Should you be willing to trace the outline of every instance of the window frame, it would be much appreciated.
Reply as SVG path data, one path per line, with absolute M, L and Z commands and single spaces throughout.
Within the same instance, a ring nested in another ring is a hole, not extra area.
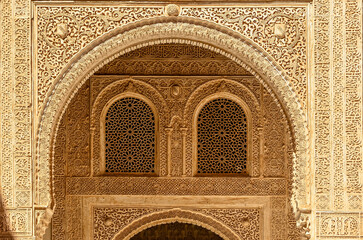
M 151 100 L 144 96 L 144 95 L 132 92 L 125 92 L 115 96 L 108 101 L 105 105 L 101 113 L 100 120 L 100 155 L 101 159 L 100 164 L 100 174 L 110 176 L 114 175 L 121 176 L 119 175 L 130 176 L 158 176 L 160 168 L 159 163 L 159 158 L 160 150 L 159 143 L 160 139 L 159 122 L 159 115 L 157 109 Z M 106 125 L 106 115 L 109 109 L 115 102 L 124 98 L 128 98 L 128 97 L 137 99 L 142 101 L 150 107 L 153 114 L 154 114 L 155 124 L 155 148 L 154 169 L 154 173 L 143 173 L 113 172 L 115 173 L 106 172 L 106 156 L 105 145 L 106 131 L 105 133 L 106 128 L 105 123 Z
M 242 99 L 235 95 L 231 93 L 227 92 L 217 92 L 219 93 L 212 94 L 206 97 L 199 102 L 193 114 L 192 129 L 192 140 L 193 144 L 192 149 L 193 163 L 192 170 L 193 176 L 202 177 L 250 177 L 251 169 L 251 161 L 252 143 L 253 145 L 252 138 L 252 115 L 250 109 L 246 103 Z M 230 100 L 234 102 L 239 105 L 246 114 L 247 122 L 246 121 L 247 127 L 247 154 L 246 173 L 198 173 L 198 150 L 197 152 L 198 144 L 198 117 L 201 111 L 205 105 L 212 101 L 218 99 L 225 99 Z

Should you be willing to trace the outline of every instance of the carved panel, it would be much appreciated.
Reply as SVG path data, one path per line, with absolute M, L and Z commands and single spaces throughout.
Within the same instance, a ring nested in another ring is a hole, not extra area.
M 38 84 L 38 100 L 40 107 L 49 88 L 60 71 L 70 58 L 84 47 L 92 40 L 117 27 L 144 19 L 163 16 L 165 8 L 160 6 L 150 7 L 125 7 L 121 6 L 109 7 L 77 7 L 37 6 L 38 38 L 38 63 L 38 79 L 43 79 Z M 296 91 L 300 97 L 301 103 L 305 106 L 307 81 L 306 74 L 307 57 L 306 59 L 307 12 L 306 7 L 275 7 L 271 8 L 263 7 L 236 7 L 232 8 L 216 7 L 207 7 L 183 7 L 179 15 L 183 16 L 197 18 L 213 22 L 237 32 L 257 43 L 271 55 L 289 75 Z M 71 49 L 63 55 L 61 49 Z M 48 65 L 42 64 L 49 61 L 53 63 Z M 138 63 L 139 67 L 143 67 L 144 63 Z M 296 57 L 290 59 L 290 54 Z M 177 63 L 175 67 L 181 66 Z M 77 45 L 75 39 L 78 39 Z
M 186 222 L 193 224 L 199 225 L 203 224 L 210 227 L 214 227 L 217 225 L 225 225 L 235 233 L 241 239 L 260 239 L 262 222 L 261 214 L 261 210 L 257 208 L 235 209 L 212 208 L 204 209 L 197 209 L 199 208 L 184 210 L 176 209 L 148 208 L 139 208 L 93 207 L 94 223 L 94 238 L 111 239 L 116 235 L 116 239 L 127 239 L 137 233 L 130 233 L 122 228 L 129 229 L 128 224 L 133 222 L 131 231 L 134 231 L 141 227 L 145 228 L 152 225 L 154 220 L 157 224 L 161 224 L 171 222 Z M 220 227 L 215 229 L 219 231 L 226 231 Z M 232 234 L 233 237 L 227 239 L 236 239 Z M 137 222 L 143 222 L 143 224 L 137 224 Z
M 317 209 L 329 209 L 329 199 L 331 195 L 330 188 L 331 170 L 331 150 L 330 146 L 331 136 L 331 122 L 332 118 L 331 113 L 331 93 L 330 70 L 330 37 L 331 35 L 329 27 L 329 4 L 322 0 L 316 2 L 314 10 L 315 12 L 315 37 L 316 39 L 314 57 L 315 65 L 315 83 L 314 87 L 315 95 L 315 137 L 315 161 L 316 165 L 315 180 L 316 197 Z
M 198 178 L 165 178 L 131 177 L 88 177 L 73 177 L 66 179 L 67 183 L 67 195 L 194 195 L 215 195 L 224 196 L 233 195 L 237 196 L 244 195 L 248 196 L 255 195 L 263 196 L 272 195 L 286 195 L 286 180 L 281 178 L 273 179 L 252 179 L 234 177 L 220 178 L 212 178 L 208 177 Z
M 117 58 L 104 66 L 95 73 L 95 75 L 167 75 L 171 76 L 176 75 L 183 76 L 187 75 L 192 76 L 199 76 L 218 75 L 227 76 L 231 75 L 238 76 L 251 76 L 250 73 L 235 62 L 224 56 L 205 48 L 197 46 L 182 44 L 159 44 L 161 45 L 146 46 L 125 54 Z
M 31 67 L 31 36 L 30 1 L 25 0 L 17 1 L 6 0 L 0 2 L 0 37 L 1 41 L 0 46 L 0 100 L 0 154 L 0 181 L 1 188 L 0 213 L 0 238 L 10 238 L 18 236 L 25 239 L 32 234 L 33 217 L 32 210 L 32 96 Z
M 291 82 L 301 101 L 302 105 L 306 105 L 307 87 L 307 30 L 307 9 L 304 7 L 276 7 L 272 8 L 230 7 L 182 7 L 181 15 L 202 19 L 216 23 L 231 29 L 245 36 L 258 44 L 270 54 L 288 74 Z
M 285 138 L 289 136 L 286 132 L 286 120 L 281 108 L 271 95 L 265 91 L 263 91 L 263 121 L 264 119 L 263 130 L 264 144 L 265 146 L 263 154 L 264 160 L 263 172 L 264 176 L 285 176 L 286 169 L 285 158 L 285 153 L 286 145 Z
M 314 9 L 315 9 L 315 79 L 315 129 L 316 141 L 315 139 L 316 167 L 315 180 L 316 184 L 315 189 L 317 209 L 323 210 L 358 211 L 362 205 L 362 178 L 358 175 L 362 170 L 362 93 L 362 67 L 355 67 L 361 64 L 361 43 L 362 39 L 361 28 L 362 23 L 361 18 L 362 8 L 361 1 L 353 0 L 345 1 L 316 1 Z
M 66 196 L 66 229 L 67 227 L 66 235 L 66 239 L 73 240 L 77 240 L 82 239 L 82 218 L 80 217 L 82 213 L 81 214 L 82 206 L 82 198 L 78 196 Z
M 214 218 L 222 222 L 229 227 L 239 235 L 240 239 L 257 240 L 261 239 L 261 230 L 262 225 L 261 222 L 262 218 L 261 213 L 261 209 L 255 208 L 257 209 L 199 209 L 195 211 L 201 212 Z
M 7 210 L 0 215 L 2 215 L 0 220 L 1 222 L 0 226 L 1 226 L 0 230 L 1 234 L 6 236 L 10 238 L 10 237 L 15 236 L 27 236 L 31 235 L 32 231 L 32 213 L 31 209 L 21 208 L 11 210 Z
M 87 82 L 79 91 L 76 97 L 72 101 L 69 106 L 66 113 L 66 145 L 67 167 L 67 176 L 88 176 L 90 173 L 90 139 L 89 141 L 90 135 L 89 126 L 90 122 L 89 118 L 90 114 L 89 99 L 89 94 L 90 88 L 88 80 Z
M 358 66 L 362 66 L 362 2 L 358 0 L 347 0 L 344 5 L 346 12 L 345 31 L 346 37 L 345 41 L 346 55 L 346 64 L 345 68 L 346 72 L 345 87 L 345 106 L 346 144 L 346 156 L 347 194 L 359 194 L 362 198 L 363 194 L 363 179 L 362 175 L 363 169 L 363 139 L 362 134 L 363 130 L 362 105 L 363 105 L 362 92 L 362 67 L 356 67 Z
M 38 52 L 37 61 L 37 75 L 38 81 L 37 86 L 38 102 L 40 108 L 48 90 L 63 67 L 70 59 L 90 42 L 105 33 L 120 26 L 144 19 L 155 17 L 162 16 L 164 11 L 164 7 L 116 7 L 79 7 L 38 6 L 37 9 L 37 54 Z M 67 49 L 67 51 L 62 50 Z
M 162 210 L 160 209 L 129 208 L 123 208 L 107 207 L 109 208 L 101 207 L 94 207 L 93 210 L 93 239 L 111 239 L 123 228 L 129 224 L 136 219 L 148 214 Z
M 360 214 L 348 213 L 320 213 L 317 217 L 317 237 L 338 237 L 341 239 L 351 239 L 363 237 L 363 231 L 362 233 Z
M 56 205 L 54 214 L 52 220 L 52 239 L 55 240 L 65 240 L 67 236 L 66 237 L 67 227 L 67 218 L 68 216 L 66 212 L 67 205 L 66 198 L 66 178 L 63 176 L 55 176 L 54 182 L 55 186 L 55 197 Z
M 287 199 L 284 197 L 272 197 L 271 200 L 271 231 L 271 239 L 277 240 L 281 240 L 288 239 L 287 237 L 288 229 L 288 225 L 287 223 L 288 217 L 286 213 L 287 207 L 286 209 Z
M 344 18 L 343 13 L 343 1 L 334 1 L 334 20 L 333 48 L 332 57 L 335 63 L 333 66 L 333 76 L 332 80 L 334 85 L 333 100 L 333 131 L 334 135 L 332 147 L 334 154 L 333 158 L 334 174 L 334 208 L 338 210 L 344 209 L 345 205 L 344 187 L 344 156 L 343 149 L 345 144 L 344 133 L 344 114 L 343 103 L 344 93 L 342 90 L 345 84 L 345 77 L 343 72 L 344 58 L 345 51 L 344 46 L 341 42 L 343 38 L 343 33 L 342 31 Z

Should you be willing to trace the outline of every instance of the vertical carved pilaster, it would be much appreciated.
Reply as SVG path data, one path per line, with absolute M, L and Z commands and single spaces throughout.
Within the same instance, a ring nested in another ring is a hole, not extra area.
M 171 177 L 171 166 L 172 150 L 172 136 L 173 128 L 167 127 L 169 128 L 165 128 L 165 130 L 167 133 L 167 176 L 170 177 Z
M 186 138 L 187 130 L 189 129 L 185 128 L 180 128 L 182 135 L 182 176 L 185 177 L 186 175 Z

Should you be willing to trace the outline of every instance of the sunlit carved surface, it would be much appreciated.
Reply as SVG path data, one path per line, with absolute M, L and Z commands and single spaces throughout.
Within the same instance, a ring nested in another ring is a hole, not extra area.
M 173 195 L 195 199 L 200 195 L 211 197 L 204 205 L 221 197 L 223 201 L 232 196 L 244 196 L 256 203 L 259 196 L 267 201 L 270 209 L 262 215 L 271 220 L 263 229 L 271 229 L 262 236 L 266 239 L 297 239 L 311 235 L 310 239 L 339 240 L 363 239 L 362 119 L 362 0 L 273 1 L 267 0 L 221 2 L 215 1 L 182 2 L 175 4 L 144 2 L 77 1 L 73 2 L 56 1 L 2 0 L 0 4 L 0 96 L 0 178 L 1 182 L 0 225 L 0 239 L 40 239 L 48 225 L 52 224 L 53 239 L 83 239 L 85 232 L 94 233 L 93 229 L 86 230 L 82 215 L 91 216 L 91 210 L 85 210 L 87 197 L 100 196 L 99 203 L 112 198 L 111 194 L 144 197 L 151 199 L 145 212 L 157 209 L 151 202 L 160 202 L 161 197 Z M 99 93 L 112 83 L 122 81 L 112 90 L 125 92 L 130 82 L 129 76 L 112 79 L 103 74 L 118 76 L 125 74 L 135 76 L 132 81 L 139 94 L 146 95 L 161 104 L 156 107 L 165 118 L 160 120 L 160 145 L 159 154 L 160 178 L 100 176 L 100 129 L 93 124 L 92 110 Z M 193 177 L 193 150 L 196 142 L 193 135 L 191 114 L 201 100 L 208 95 L 220 92 L 223 80 L 229 92 L 255 101 L 245 102 L 251 108 L 250 169 L 251 178 L 241 177 L 237 178 Z M 231 49 L 231 56 L 244 56 L 251 68 L 240 68 L 236 61 L 202 48 L 209 43 L 220 51 Z M 141 49 L 120 57 L 108 66 L 108 53 L 116 49 L 129 50 L 137 47 Z M 295 200 L 301 204 L 294 211 L 298 220 L 293 216 L 289 201 L 293 183 L 299 194 Z M 100 81 L 80 81 L 84 74 L 95 68 L 101 68 L 98 72 Z M 117 232 L 121 229 L 101 214 L 101 222 Z M 157 42 L 160 46 L 147 47 L 149 37 L 156 35 Z M 247 224 L 239 219 L 226 221 L 225 217 L 221 222 Z M 103 45 L 116 31 L 120 37 Z M 243 225 L 231 226 L 225 229 L 243 229 Z M 251 75 L 246 69 L 258 69 Z M 296 105 L 295 98 L 300 101 L 302 108 Z M 166 78 L 153 78 L 149 76 L 161 75 Z M 125 212 L 125 206 L 119 207 L 119 212 Z M 52 217 L 52 210 L 56 202 L 56 210 Z M 264 80 L 255 81 L 253 75 Z M 181 202 L 172 198 L 171 203 Z

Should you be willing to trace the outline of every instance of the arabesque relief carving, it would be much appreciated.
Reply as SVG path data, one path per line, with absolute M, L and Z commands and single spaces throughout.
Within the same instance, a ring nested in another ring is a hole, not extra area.
M 236 7 L 232 8 L 224 7 L 185 7 L 171 6 L 171 16 L 178 15 L 188 17 L 201 19 L 213 22 L 231 29 L 253 41 L 269 53 L 287 73 L 301 101 L 302 106 L 306 104 L 307 72 L 307 60 L 306 56 L 307 46 L 307 11 L 306 7 L 257 7 L 253 8 L 247 7 Z M 42 80 L 38 82 L 38 106 L 42 107 L 43 102 L 56 77 L 69 60 L 73 56 L 93 40 L 115 28 L 145 19 L 160 17 L 165 15 L 163 6 L 147 7 L 74 7 L 41 6 L 37 7 L 38 37 L 38 71 L 37 78 Z M 62 49 L 70 49 L 64 53 Z
M 66 113 L 63 118 L 55 117 L 60 109 L 66 109 L 70 100 L 92 74 L 90 69 L 97 69 L 109 62 L 115 51 L 129 51 L 133 41 L 135 48 L 142 48 L 140 39 L 148 41 L 148 36 L 155 34 L 165 37 L 178 36 L 177 31 L 169 30 L 183 25 L 156 25 L 147 29 L 138 27 L 150 25 L 145 19 L 159 23 L 157 18 L 161 17 L 179 19 L 192 18 L 194 22 L 188 25 L 196 34 L 189 33 L 184 29 L 179 29 L 192 45 L 211 42 L 223 54 L 245 52 L 231 58 L 231 69 L 245 60 L 247 65 L 254 66 L 253 76 L 258 72 L 271 88 L 266 90 L 266 96 L 272 90 L 280 101 L 292 126 L 291 135 L 295 136 L 298 147 L 290 146 L 294 139 L 285 138 L 286 159 L 295 159 L 295 164 L 288 161 L 284 170 L 279 163 L 282 159 L 274 157 L 269 163 L 265 154 L 260 160 L 270 167 L 261 166 L 261 172 L 266 176 L 287 172 L 286 186 L 293 186 L 298 195 L 294 200 L 307 204 L 301 207 L 312 207 L 313 212 L 301 215 L 302 231 L 309 230 L 312 238 L 337 239 L 362 238 L 363 234 L 353 227 L 362 223 L 363 198 L 362 187 L 362 77 L 362 2 L 358 0 L 316 0 L 308 2 L 266 2 L 241 6 L 236 3 L 219 6 L 199 2 L 192 6 L 170 4 L 166 5 L 141 6 L 140 2 L 131 2 L 121 6 L 110 2 L 95 3 L 35 2 L 27 0 L 4 0 L 0 3 L 1 55 L 0 87 L 1 167 L 2 228 L 1 238 L 33 239 L 36 234 L 40 239 L 52 217 L 51 184 L 61 186 L 60 195 L 65 194 L 66 175 L 90 174 L 89 163 L 86 152 L 76 151 L 69 155 L 78 157 L 77 165 L 70 164 L 73 173 L 68 172 L 66 151 L 60 143 L 67 144 Z M 300 233 L 292 230 L 296 223 L 292 210 L 287 207 L 287 227 L 274 228 L 271 234 L 277 239 L 296 239 Z M 241 47 L 243 43 L 237 40 L 231 44 L 231 33 L 214 35 L 215 26 L 223 26 L 254 41 L 250 43 L 255 49 Z M 146 75 L 154 74 L 153 66 L 168 70 L 164 73 L 168 75 L 173 67 L 180 68 L 181 62 L 176 59 L 172 65 L 164 63 L 152 65 L 147 61 L 139 63 Z M 290 93 L 291 88 L 299 92 L 299 98 L 303 99 L 302 93 L 306 91 L 305 112 L 308 122 L 301 121 L 299 108 L 295 104 L 295 95 Z M 187 129 L 179 127 L 179 119 L 173 126 L 172 141 L 179 141 Z M 70 201 L 74 206 L 73 218 L 68 225 L 76 228 L 79 200 L 78 196 Z M 122 32 L 129 40 L 117 38 L 124 48 L 110 41 L 106 44 L 101 43 Z M 50 137 L 54 131 L 57 139 L 53 159 L 49 160 L 52 147 Z M 66 222 L 54 226 L 59 228 L 57 239 L 66 238 L 62 231 L 67 227 Z M 278 210 L 272 210 L 273 222 L 283 222 L 277 214 Z M 307 141 L 305 125 L 310 128 L 309 144 L 298 145 Z M 131 34 L 127 31 L 116 31 L 126 25 L 135 30 Z M 180 147 L 173 146 L 172 155 L 180 156 Z M 130 62 L 130 74 L 134 75 L 139 70 Z M 281 150 L 265 149 L 273 156 L 280 154 Z M 198 62 L 198 69 L 207 69 L 207 62 Z M 65 208 L 66 204 L 57 198 L 57 208 Z M 83 131 L 85 127 L 76 122 L 75 130 Z M 182 85 L 174 88 L 169 93 L 185 89 Z M 216 60 L 213 66 L 220 69 L 221 61 Z M 58 132 L 52 127 L 62 120 Z M 180 166 L 176 165 L 175 175 L 180 176 Z M 91 148 L 85 139 L 82 146 Z M 192 65 L 183 65 L 192 72 Z M 126 67 L 127 59 L 119 61 Z M 76 239 L 80 239 L 81 235 L 71 234 Z M 201 19 L 205 20 L 208 26 L 201 24 Z M 268 52 L 271 58 L 266 58 L 264 51 Z M 42 115 L 39 121 L 34 115 Z M 54 217 L 54 223 L 62 218 Z M 304 221 L 309 216 L 311 223 Z M 51 177 L 52 171 L 58 173 Z M 275 142 L 272 137 L 268 142 Z M 73 41 L 79 37 L 80 42 Z M 44 107 L 44 114 L 40 111 Z
M 69 106 L 73 106 L 82 97 L 84 102 L 90 102 L 91 115 L 79 114 L 75 111 L 69 112 L 75 119 L 91 123 L 88 133 L 80 135 L 91 135 L 92 168 L 93 172 L 87 178 L 88 172 L 80 173 L 78 177 L 67 174 L 61 166 L 73 161 L 71 155 L 62 154 L 67 151 L 64 140 L 72 142 L 73 132 L 69 132 L 65 126 L 68 122 L 62 121 L 58 129 L 55 151 L 56 160 L 54 168 L 56 170 L 55 197 L 60 206 L 55 208 L 53 228 L 58 231 L 53 234 L 53 238 L 61 239 L 60 231 L 65 234 L 69 231 L 73 232 L 69 238 L 80 235 L 81 228 L 74 229 L 74 225 L 81 225 L 81 222 L 70 224 L 71 229 L 62 227 L 67 220 L 67 212 L 80 210 L 68 210 L 69 199 L 76 199 L 83 196 L 142 195 L 151 197 L 175 195 L 186 196 L 197 196 L 201 195 L 210 196 L 281 196 L 281 201 L 288 203 L 288 195 L 292 193 L 292 186 L 286 185 L 293 180 L 287 178 L 293 174 L 287 172 L 293 170 L 286 165 L 293 160 L 285 148 L 271 155 L 265 155 L 265 149 L 274 149 L 275 141 L 266 141 L 270 133 L 262 131 L 270 124 L 274 124 L 283 126 L 273 131 L 274 137 L 282 140 L 285 145 L 285 139 L 291 139 L 288 123 L 278 100 L 269 94 L 265 87 L 249 74 L 224 78 L 212 76 L 139 76 L 103 75 L 99 73 L 90 78 L 74 97 Z M 101 114 L 111 100 L 118 96 L 130 96 L 136 93 L 147 97 L 159 112 L 158 116 L 160 123 L 160 147 L 160 170 L 159 175 L 165 178 L 121 176 L 115 177 L 98 176 L 102 165 L 100 147 L 102 143 L 100 135 L 102 120 Z M 199 104 L 210 96 L 239 96 L 248 107 L 251 116 L 250 125 L 251 139 L 248 140 L 252 147 L 248 162 L 252 167 L 251 176 L 257 177 L 265 175 L 265 178 L 244 178 L 223 176 L 193 177 L 193 146 L 197 143 L 193 139 L 193 117 Z M 241 239 L 246 239 L 250 236 L 248 228 L 254 226 L 258 226 L 262 215 L 259 215 L 260 210 L 251 210 L 251 217 L 246 209 L 240 210 L 233 210 L 229 209 L 214 211 L 209 209 L 200 211 L 221 220 L 230 215 L 230 227 L 234 229 Z M 122 217 L 112 220 L 114 208 L 110 208 L 110 214 L 102 214 L 96 219 L 97 227 L 94 234 L 109 238 L 101 234 L 115 234 L 130 221 Z M 281 236 L 293 235 L 294 228 L 288 228 L 288 212 L 279 210 L 278 219 L 272 223 L 271 229 L 280 229 L 282 224 L 284 231 L 272 239 L 277 239 Z M 146 212 L 140 213 L 139 217 L 158 209 L 148 208 Z M 258 231 L 253 233 L 254 238 L 259 239 L 262 235 Z M 115 59 L 114 64 L 119 64 L 122 57 Z M 238 225 L 236 218 L 246 219 Z M 89 90 L 88 96 L 84 95 L 82 89 Z M 128 210 L 120 209 L 116 210 L 126 214 Z M 152 46 L 144 51 L 158 48 Z M 113 69 L 111 61 L 107 68 Z M 163 45 L 169 50 L 170 45 Z M 271 168 L 268 175 L 264 173 Z M 259 144 L 265 144 L 262 149 Z M 175 43 L 174 46 L 180 49 Z
M 156 209 L 152 212 L 141 217 L 125 228 L 120 227 L 121 231 L 117 234 L 115 239 L 129 239 L 145 228 L 153 226 L 156 224 L 175 222 L 190 223 L 207 228 L 225 239 L 260 239 L 261 235 L 260 228 L 262 219 L 261 216 L 261 209 L 257 208 L 236 209 L 212 208 L 205 209 L 205 208 L 191 208 L 186 209 Z M 128 209 L 112 208 L 108 210 L 126 213 Z M 128 233 L 129 228 L 133 230 L 131 233 Z M 242 221 L 236 221 L 236 219 L 242 219 Z M 146 211 L 143 209 L 139 209 L 139 211 Z
M 302 161 L 295 161 L 296 166 L 299 166 L 295 169 L 300 169 L 300 170 L 304 169 L 306 159 L 302 157 L 307 153 L 301 150 L 306 148 L 302 146 L 307 142 L 304 139 L 306 138 L 305 131 L 306 130 L 304 122 L 302 113 L 300 110 L 296 111 L 298 109 L 300 109 L 298 104 L 295 99 L 288 102 L 287 106 L 289 110 L 295 109 L 294 111 L 290 112 L 295 117 L 297 117 L 293 119 L 299 120 L 294 122 L 296 125 L 293 129 L 295 133 L 295 137 L 302 140 L 295 142 L 298 144 L 296 149 L 297 153 L 296 154 Z M 281 89 L 286 88 L 286 91 L 282 91 L 285 93 L 284 103 L 286 104 L 286 98 L 291 98 L 294 94 L 288 85 L 284 85 L 284 80 L 280 81 L 277 81 L 278 78 L 284 76 L 280 74 L 275 75 L 275 78 L 269 79 L 274 81 L 279 89 L 279 94 Z M 42 121 L 40 134 L 44 136 L 51 128 L 47 128 L 46 120 L 51 118 L 44 118 L 44 121 Z M 296 195 L 298 199 L 305 201 L 303 196 L 306 194 L 305 190 L 307 189 L 303 188 L 294 188 L 295 190 L 299 189 L 299 191 L 295 191 Z M 41 141 L 41 144 L 39 145 L 40 149 L 44 149 L 44 151 L 41 151 L 40 158 L 45 160 L 44 158 L 47 151 L 46 149 L 47 143 L 46 141 Z M 270 73 L 275 71 L 276 69 L 270 66 L 271 62 L 265 62 L 266 66 L 262 72 L 266 72 L 264 74 Z M 298 171 L 296 176 L 300 176 L 298 184 L 304 186 L 304 179 L 301 174 L 305 175 L 305 172 Z M 58 85 L 56 89 L 59 89 L 60 86 L 64 86 L 68 85 L 73 81 L 66 81 L 64 80 L 72 75 L 65 75 L 67 76 L 62 80 L 62 84 Z M 78 65 L 76 72 L 72 73 L 73 78 L 79 73 L 84 73 L 81 66 L 85 67 L 87 65 Z M 40 181 L 40 186 L 39 190 L 44 191 L 40 189 L 43 189 L 46 191 L 47 186 L 46 184 L 47 180 L 43 178 L 46 181 Z M 253 61 L 261 61 L 263 62 L 267 60 L 259 55 L 254 55 Z M 53 101 L 47 106 L 46 111 L 53 108 L 53 104 L 59 101 L 53 98 Z M 238 45 L 232 44 L 228 46 L 232 47 L 237 46 L 242 48 L 246 47 L 249 48 L 249 46 L 242 43 L 244 42 L 240 42 L 242 45 Z M 151 26 L 144 26 L 143 29 L 142 34 L 147 34 L 144 36 L 151 36 L 146 30 Z M 157 28 L 152 31 L 160 31 L 162 34 L 164 24 L 162 24 Z M 198 33 L 199 38 L 200 37 L 204 36 L 199 34 L 204 31 L 188 31 L 188 34 Z M 116 39 L 115 44 L 122 44 L 122 41 L 116 40 L 117 38 L 111 38 L 112 43 Z M 188 24 L 181 23 L 181 25 L 178 23 L 169 23 L 172 25 L 179 26 L 177 25 L 183 26 L 187 26 Z M 248 70 L 253 72 L 253 70 L 246 65 L 241 62 L 238 63 L 242 65 L 248 69 Z M 169 26 L 167 31 L 173 31 L 179 29 L 174 27 L 170 28 Z M 127 37 L 128 41 L 135 37 L 140 35 L 130 34 L 131 39 Z M 236 51 L 239 53 L 250 53 L 247 49 L 246 51 Z M 88 63 L 97 64 L 93 60 L 90 62 L 87 61 L 83 63 Z M 46 172 L 46 169 L 39 168 L 40 172 Z M 251 59 L 252 60 L 251 55 L 247 55 L 245 59 Z M 54 93 L 57 97 L 61 96 L 57 93 L 58 90 L 56 90 Z M 96 48 L 91 51 L 98 51 L 103 48 Z M 231 44 L 234 41 L 233 38 L 229 38 Z M 99 69 L 95 66 L 93 73 Z M 224 39 L 225 38 L 212 38 L 216 40 Z M 128 35 L 122 33 L 123 38 Z M 208 29 L 209 33 L 214 32 L 209 29 Z M 216 34 L 224 34 L 217 31 Z M 176 40 L 179 42 L 185 42 L 182 40 Z M 43 173 L 38 176 L 46 176 Z M 296 127 L 301 124 L 302 128 Z M 92 55 L 85 55 L 86 58 Z M 199 28 L 199 26 L 194 26 L 194 28 Z M 208 38 L 210 38 L 211 34 L 208 34 Z M 112 55 L 112 51 L 107 53 Z M 50 115 L 53 115 L 54 113 L 49 112 Z M 114 55 L 117 57 L 120 53 Z M 299 129 L 303 131 L 295 131 Z M 42 159 L 39 163 L 43 163 Z M 186 33 L 183 33 L 184 38 Z M 171 43 L 175 40 L 170 40 Z M 258 75 L 255 76 L 259 79 Z M 202 30 L 204 28 L 200 26 Z M 159 44 L 159 41 L 155 42 Z M 107 42 L 103 43 L 107 45 Z M 207 47 L 209 48 L 213 50 L 213 48 Z M 257 59 L 261 57 L 260 60 Z M 133 31 L 132 29 L 130 33 Z M 42 201 L 44 200 L 46 199 L 42 199 Z M 190 28 L 185 28 L 188 29 Z M 122 35 L 117 35 L 120 36 Z M 227 35 L 226 36 L 228 39 Z M 187 42 L 190 43 L 192 42 Z

